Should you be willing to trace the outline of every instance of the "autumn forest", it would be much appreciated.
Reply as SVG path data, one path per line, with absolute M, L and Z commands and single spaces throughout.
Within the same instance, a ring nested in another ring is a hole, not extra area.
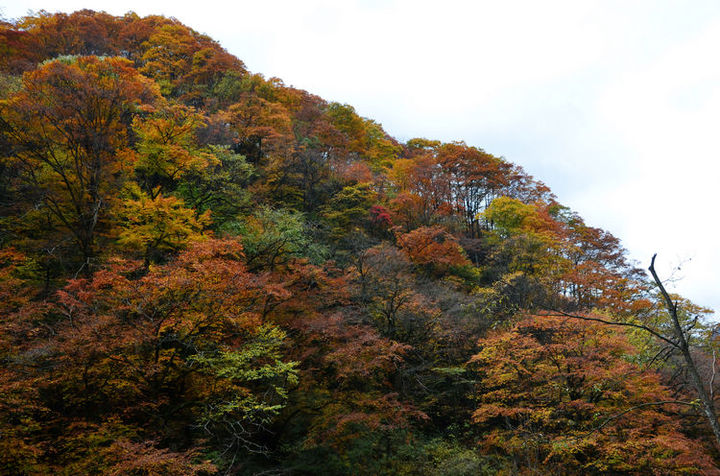
M 349 105 L 332 102 L 254 72 L 210 38 L 169 17 L 112 16 L 87 10 L 67 14 L 41 13 L 0 24 L 0 474 L 227 475 L 720 474 L 720 427 L 715 410 L 717 333 L 707 320 L 711 311 L 667 291 L 644 264 L 630 262 L 618 238 L 586 222 L 519 166 L 461 141 L 445 143 L 425 137 L 400 142 Z

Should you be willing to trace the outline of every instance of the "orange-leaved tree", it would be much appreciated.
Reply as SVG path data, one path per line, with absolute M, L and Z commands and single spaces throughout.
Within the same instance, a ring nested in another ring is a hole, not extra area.
M 51 61 L 24 76 L 22 89 L 0 104 L 2 132 L 11 145 L 7 160 L 20 169 L 19 178 L 40 197 L 40 207 L 54 224 L 72 236 L 85 264 L 95 255 L 98 230 L 107 225 L 107 210 L 125 179 L 119 154 L 129 143 L 130 124 L 133 116 L 142 106 L 156 101 L 158 94 L 152 82 L 140 75 L 127 60 L 116 58 L 78 57 Z
M 704 447 L 682 433 L 681 411 L 691 407 L 685 402 L 677 401 L 660 382 L 659 375 L 631 363 L 629 357 L 634 351 L 628 342 L 611 328 L 598 323 L 543 315 L 529 317 L 507 330 L 497 332 L 479 341 L 481 350 L 469 363 L 481 375 L 476 396 L 478 404 L 472 421 L 486 432 L 480 443 L 486 450 L 509 456 L 521 472 L 546 471 L 569 474 L 596 473 L 690 473 L 713 470 Z

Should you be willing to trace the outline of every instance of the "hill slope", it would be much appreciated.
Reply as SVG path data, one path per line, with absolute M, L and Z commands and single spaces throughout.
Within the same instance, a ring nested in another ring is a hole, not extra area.
M 251 72 L 213 41 L 172 19 L 80 11 L 72 14 L 43 14 L 0 25 L 0 115 L 0 263 L 2 371 L 0 378 L 0 468 L 12 474 L 211 474 L 223 472 L 243 474 L 476 474 L 486 472 L 620 473 L 717 472 L 712 435 L 694 403 L 681 360 L 663 341 L 637 329 L 642 325 L 672 341 L 669 316 L 645 275 L 627 262 L 620 241 L 559 204 L 549 189 L 512 163 L 460 142 L 447 143 L 419 138 L 400 143 L 349 105 L 334 103 Z M 701 370 L 710 380 L 713 341 L 701 321 L 707 311 L 676 297 Z

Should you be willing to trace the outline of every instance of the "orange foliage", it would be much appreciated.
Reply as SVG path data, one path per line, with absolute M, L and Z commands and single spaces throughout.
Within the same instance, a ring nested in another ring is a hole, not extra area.
M 48 212 L 60 226 L 72 234 L 85 260 L 93 256 L 97 229 L 107 223 L 106 210 L 117 194 L 123 178 L 123 166 L 118 159 L 118 152 L 128 146 L 129 122 L 142 106 L 154 103 L 157 99 L 157 92 L 153 84 L 137 72 L 127 60 L 116 58 L 81 57 L 73 60 L 54 60 L 23 76 L 23 88 L 7 100 L 0 102 L 7 138 L 18 149 L 13 159 L 22 172 L 22 180 L 31 186 L 44 190 L 42 200 Z
M 713 471 L 710 462 L 702 456 L 702 445 L 683 436 L 675 414 L 686 408 L 671 403 L 663 405 L 644 405 L 649 403 L 674 401 L 672 394 L 660 384 L 658 375 L 635 366 L 624 358 L 633 349 L 627 341 L 607 326 L 578 320 L 540 315 L 527 318 L 508 331 L 500 331 L 478 342 L 482 349 L 469 363 L 482 377 L 477 393 L 478 406 L 473 415 L 473 422 L 488 431 L 480 443 L 483 448 L 510 456 L 527 473 L 540 470 L 565 473 L 600 472 L 625 472 L 663 474 L 669 470 L 674 472 Z
M 398 234 L 397 239 L 400 246 L 407 254 L 413 263 L 426 268 L 437 274 L 443 274 L 453 267 L 469 265 L 470 263 L 455 237 L 439 227 L 422 227 L 405 234 Z
M 352 106 L 329 101 L 252 73 L 214 41 L 170 18 L 130 14 L 120 17 L 84 10 L 69 14 L 38 13 L 0 27 L 0 105 L 0 315 L 0 472 L 11 474 L 136 474 L 277 473 L 380 474 L 384 472 L 612 474 L 718 474 L 690 406 L 675 404 L 660 375 L 632 363 L 651 358 L 612 328 L 540 314 L 542 307 L 578 311 L 599 308 L 662 328 L 664 316 L 644 275 L 629 264 L 619 240 L 558 204 L 547 187 L 505 160 L 465 143 L 412 139 L 402 146 L 376 122 L 360 116 Z M 678 298 L 688 323 L 707 311 Z

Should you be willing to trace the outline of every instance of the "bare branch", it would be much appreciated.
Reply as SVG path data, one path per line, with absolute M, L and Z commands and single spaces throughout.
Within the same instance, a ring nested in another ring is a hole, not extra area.
M 555 314 L 549 314 L 554 317 L 565 317 L 590 321 L 599 322 L 607 325 L 636 328 L 643 330 L 649 333 L 673 347 L 678 348 L 679 346 L 677 343 L 665 337 L 651 328 L 644 325 L 634 323 L 618 321 L 612 321 L 594 317 L 572 314 L 559 310 L 552 310 Z
M 646 365 L 648 368 L 652 365 L 657 361 L 665 361 L 671 357 L 676 349 L 666 346 L 660 349 Z
M 694 402 L 690 402 L 675 400 L 667 400 L 669 401 L 650 402 L 636 405 L 625 410 L 604 420 L 600 425 L 582 437 L 586 438 L 594 433 L 598 432 L 600 430 L 612 421 L 617 419 L 631 412 L 645 407 L 652 406 L 659 406 L 673 404 L 689 406 L 695 407 L 698 404 Z
M 695 328 L 699 320 L 699 316 L 697 314 L 694 318 L 692 323 L 687 326 L 684 330 L 685 333 L 690 333 L 688 332 Z
M 712 358 L 712 372 L 709 384 L 709 389 L 710 399 L 714 401 L 714 381 L 716 373 L 716 351 L 717 350 L 713 349 Z
M 654 267 L 655 261 L 657 254 L 654 254 L 651 260 L 651 264 L 649 269 L 655 282 L 660 290 L 667 307 L 670 312 L 673 319 L 677 319 L 677 303 L 673 302 L 657 274 Z M 680 338 L 681 336 L 677 336 Z

